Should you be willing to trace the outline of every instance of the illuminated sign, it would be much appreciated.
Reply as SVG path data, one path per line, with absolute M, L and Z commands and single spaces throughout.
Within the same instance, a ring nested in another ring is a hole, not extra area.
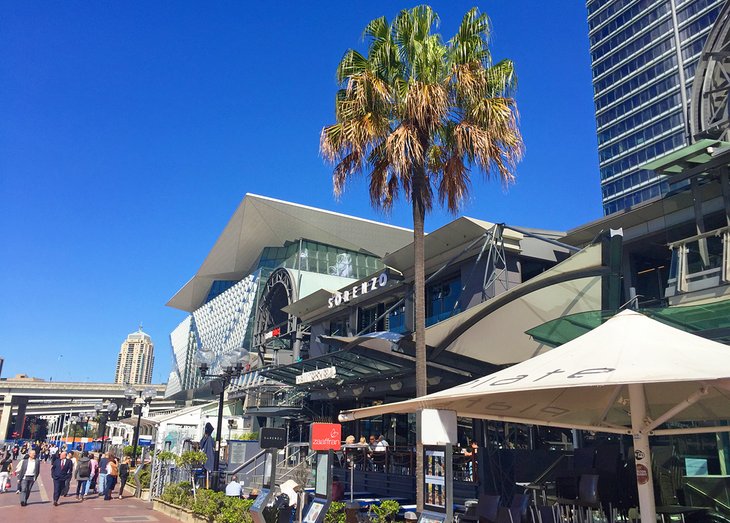
M 329 367 L 306 372 L 296 376 L 296 384 L 301 384 L 324 380 L 334 378 L 336 375 L 336 367 L 332 366 L 333 367 Z
M 323 451 L 326 450 L 340 450 L 342 444 L 341 435 L 341 424 L 321 423 L 311 423 L 311 450 Z
M 387 272 L 382 272 L 381 274 L 370 279 L 360 284 L 354 286 L 344 291 L 332 294 L 328 301 L 328 308 L 332 308 L 348 302 L 353 299 L 374 291 L 385 286 L 388 282 L 388 276 Z
M 276 327 L 271 331 L 264 334 L 264 339 L 266 340 L 270 339 L 274 337 L 278 337 L 280 334 L 280 327 Z

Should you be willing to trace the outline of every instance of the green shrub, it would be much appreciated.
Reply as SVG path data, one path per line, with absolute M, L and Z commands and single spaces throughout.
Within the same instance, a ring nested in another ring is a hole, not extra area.
M 146 489 L 150 487 L 151 473 L 149 465 L 144 465 L 142 471 L 141 469 L 139 477 L 141 488 Z
M 178 483 L 173 483 L 169 484 L 165 487 L 161 496 L 159 497 L 165 502 L 188 508 L 192 505 L 193 498 L 191 484 L 188 482 L 182 482 Z
M 191 508 L 193 513 L 204 518 L 212 522 L 216 516 L 220 513 L 225 501 L 225 494 L 221 492 L 217 492 L 207 489 L 199 489 Z
M 157 454 L 157 460 L 164 463 L 177 463 L 178 457 L 175 453 L 168 451 L 162 451 Z
M 379 505 L 373 504 L 370 506 L 369 513 L 370 518 L 373 523 L 387 523 L 395 520 L 395 518 L 400 508 L 400 506 L 398 502 L 391 500 L 384 500 Z
M 324 519 L 324 523 L 345 523 L 346 519 L 345 508 L 345 503 L 341 502 L 332 502 L 329 507 Z
M 253 504 L 253 500 L 234 498 L 236 497 L 225 497 L 223 506 L 215 517 L 215 523 L 251 523 L 252 519 L 249 512 L 250 507 Z
M 251 441 L 258 441 L 259 437 L 259 433 L 257 432 L 248 432 L 246 433 L 238 433 L 232 435 L 234 436 L 230 439 L 238 440 Z
M 181 456 L 177 459 L 177 463 L 179 467 L 194 469 L 194 468 L 198 468 L 204 464 L 207 460 L 207 456 L 205 452 L 201 451 L 194 451 L 192 450 L 190 451 L 183 452 Z

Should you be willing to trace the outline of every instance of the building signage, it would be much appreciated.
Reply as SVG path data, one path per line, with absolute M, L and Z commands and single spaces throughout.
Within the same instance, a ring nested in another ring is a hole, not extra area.
M 279 449 L 284 449 L 286 445 L 286 428 L 279 428 L 265 427 L 260 429 L 260 447 L 263 449 L 268 449 L 272 448 Z
M 279 337 L 281 332 L 280 327 L 277 327 L 272 330 L 271 331 L 264 334 L 264 339 L 267 340 L 275 337 Z
M 324 380 L 334 378 L 336 375 L 336 367 L 332 366 L 333 367 L 329 367 L 306 372 L 296 376 L 296 384 L 301 384 Z
M 343 303 L 349 302 L 350 300 L 374 291 L 385 286 L 388 282 L 388 276 L 387 272 L 383 272 L 379 275 L 374 277 L 369 280 L 341 292 L 339 291 L 331 295 L 328 301 L 328 308 L 331 308 L 339 306 Z
M 330 450 L 340 450 L 342 445 L 341 432 L 341 424 L 321 423 L 311 423 L 311 450 L 321 451 Z

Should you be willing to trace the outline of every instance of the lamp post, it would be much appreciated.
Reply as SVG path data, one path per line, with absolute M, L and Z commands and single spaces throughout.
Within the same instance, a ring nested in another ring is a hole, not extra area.
M 134 411 L 135 409 L 138 416 L 135 431 L 133 437 L 133 444 L 132 467 L 136 466 L 137 449 L 138 445 L 141 420 L 142 413 L 144 405 L 149 405 L 156 394 L 156 389 L 149 387 L 143 390 L 135 400 L 134 405 Z
M 109 418 L 113 416 L 118 409 L 118 405 L 112 401 L 106 403 L 100 402 L 96 403 L 94 407 L 98 419 L 97 436 L 100 440 L 99 450 L 102 455 L 104 452 L 106 429 L 106 425 Z
M 72 435 L 71 450 L 73 450 L 75 442 L 76 430 L 76 425 L 79 419 L 79 417 L 75 415 L 70 417 L 70 432 L 72 432 Z
M 208 351 L 201 351 L 196 356 L 199 371 L 202 378 L 212 378 L 218 381 L 220 386 L 216 435 L 216 444 L 213 467 L 214 474 L 213 481 L 213 487 L 215 491 L 218 488 L 220 476 L 220 457 L 224 398 L 226 389 L 233 379 L 240 377 L 244 369 L 242 361 L 243 355 L 242 351 L 235 350 L 223 356 L 221 360 L 221 374 L 208 374 L 209 366 L 208 362 L 212 359 Z
M 84 421 L 84 433 L 83 437 L 85 438 L 87 437 L 88 427 L 88 423 L 91 418 L 91 414 L 87 412 L 82 414 L 82 417 Z

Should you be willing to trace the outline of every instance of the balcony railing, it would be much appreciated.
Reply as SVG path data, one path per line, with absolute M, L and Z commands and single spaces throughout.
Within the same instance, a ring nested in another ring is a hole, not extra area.
M 730 282 L 730 227 L 723 227 L 669 244 L 672 254 L 671 265 L 666 292 L 666 296 L 670 297 L 694 291 L 716 287 Z

